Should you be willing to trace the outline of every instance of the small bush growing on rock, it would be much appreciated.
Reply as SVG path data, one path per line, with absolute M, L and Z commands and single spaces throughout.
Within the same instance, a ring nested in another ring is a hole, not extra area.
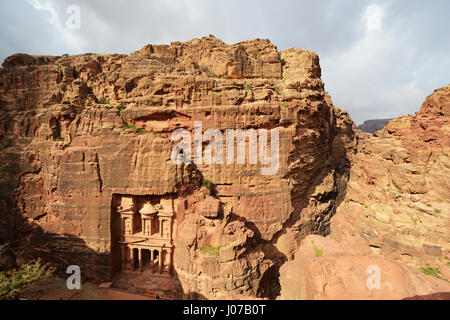
M 116 107 L 117 111 L 118 109 L 119 114 L 127 108 L 127 106 L 122 103 L 121 102 L 120 106 Z
M 282 110 L 286 108 L 288 108 L 289 104 L 288 106 L 288 103 L 282 103 L 282 105 L 281 103 L 279 107 L 280 109 L 281 110 Z
M 312 240 L 311 242 L 313 249 L 315 252 L 316 257 L 321 257 L 323 255 L 323 251 L 321 249 L 317 248 L 314 242 Z
M 201 183 L 201 188 L 206 188 L 212 191 L 214 190 L 214 186 L 213 182 L 212 182 L 209 180 L 204 180 L 202 184 Z
M 48 277 L 55 272 L 55 269 L 50 267 L 47 265 L 42 265 L 40 258 L 27 264 L 22 265 L 19 269 L 14 269 L 10 271 L 4 272 L 0 272 L 0 300 L 12 298 L 25 286 L 31 283 L 44 279 Z
M 281 89 L 277 86 L 276 87 L 275 85 L 274 90 L 277 94 L 277 95 L 281 96 L 283 94 Z
M 200 69 L 199 65 L 195 62 L 193 64 L 194 69 L 199 70 Z
M 435 268 L 428 266 L 426 267 L 420 267 L 419 270 L 421 272 L 424 274 L 443 280 L 448 281 L 441 273 L 439 269 L 440 268 Z
M 127 124 L 125 124 L 122 129 L 125 130 L 132 129 L 130 130 L 134 130 L 137 128 L 133 125 Z
M 279 60 L 281 64 L 281 65 L 283 68 L 286 64 L 287 63 L 284 59 L 280 58 Z
M 54 141 L 57 142 L 62 142 L 65 140 L 60 136 L 58 136 L 54 138 Z
M 105 97 L 103 95 L 98 101 L 99 104 L 107 104 L 109 103 Z
M 153 134 L 155 137 L 163 139 L 166 138 L 165 136 L 159 133 L 153 133 Z
M 65 83 L 64 82 L 61 86 L 61 90 L 62 92 L 66 92 L 67 88 L 67 84 Z
M 140 135 L 147 135 L 151 133 L 151 132 L 146 131 L 142 129 L 138 129 L 139 136 Z
M 209 245 L 208 246 L 202 247 L 198 250 L 204 254 L 206 254 L 212 256 L 217 256 L 217 258 L 220 254 L 220 246 L 217 247 Z
M 435 213 L 440 214 L 441 212 L 441 210 L 440 209 L 436 209 L 435 207 L 434 211 Z
M 107 104 L 108 102 L 106 98 L 105 97 L 101 97 L 98 101 L 99 104 Z

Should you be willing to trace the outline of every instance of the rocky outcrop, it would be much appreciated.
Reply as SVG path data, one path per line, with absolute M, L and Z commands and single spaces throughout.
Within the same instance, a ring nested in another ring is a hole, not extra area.
M 352 121 L 346 113 L 333 106 L 324 90 L 318 56 L 311 51 L 291 49 L 279 52 L 269 41 L 260 39 L 228 45 L 212 36 L 183 43 L 176 42 L 169 45 L 149 45 L 129 55 L 85 55 L 56 57 L 39 57 L 20 54 L 6 59 L 0 72 L 0 148 L 0 216 L 0 238 L 4 241 L 16 240 L 16 250 L 21 256 L 36 255 L 52 260 L 62 268 L 70 264 L 79 264 L 86 276 L 108 281 L 111 276 L 111 217 L 115 195 L 172 196 L 176 213 L 175 270 L 186 295 L 210 298 L 234 295 L 272 297 L 277 295 L 279 265 L 292 258 L 298 242 L 311 233 L 327 234 L 330 229 L 330 220 L 342 198 L 349 166 L 348 155 L 356 147 Z M 245 164 L 213 164 L 197 163 L 187 166 L 171 162 L 171 151 L 176 143 L 171 141 L 172 132 L 178 128 L 193 132 L 195 121 L 202 121 L 202 133 L 209 129 L 279 130 L 279 162 L 275 174 L 262 176 L 260 171 L 268 165 L 250 163 L 251 153 L 244 156 Z M 205 194 L 200 187 L 206 181 L 210 181 L 214 189 Z
M 387 123 L 394 119 L 378 119 L 374 120 L 369 120 L 365 121 L 362 125 L 358 126 L 358 130 L 359 129 L 364 132 L 371 133 L 373 133 L 377 131 L 382 130 Z
M 402 117 L 389 122 L 384 129 L 371 136 L 359 134 L 358 152 L 350 155 L 351 169 L 346 190 L 346 195 L 331 221 L 331 232 L 329 237 L 310 236 L 303 241 L 293 260 L 285 264 L 280 270 L 281 298 L 288 299 L 407 299 L 445 299 L 450 291 L 450 240 L 449 236 L 450 220 L 449 186 L 450 162 L 448 156 L 450 152 L 450 85 L 436 91 L 426 99 L 420 111 L 413 116 Z
M 309 236 L 303 240 L 294 260 L 282 266 L 280 280 L 282 289 L 280 299 L 296 300 L 300 299 L 317 300 L 397 300 L 450 292 L 450 283 L 419 272 L 417 268 L 392 260 L 371 252 L 369 247 L 361 240 L 354 239 L 347 241 L 338 242 L 330 238 L 325 238 L 318 236 Z

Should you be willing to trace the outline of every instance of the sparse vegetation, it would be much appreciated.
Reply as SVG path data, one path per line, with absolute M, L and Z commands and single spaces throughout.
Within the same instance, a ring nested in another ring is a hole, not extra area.
M 283 93 L 281 89 L 277 86 L 276 87 L 275 85 L 274 90 L 277 94 L 277 95 L 281 96 Z
M 253 58 L 256 59 L 258 58 L 259 52 L 258 51 L 254 51 L 253 54 Z
M 282 105 L 281 103 L 279 107 L 280 109 L 281 110 L 282 110 L 286 108 L 288 108 L 289 104 L 288 106 L 288 103 L 282 103 Z
M 287 62 L 283 59 L 281 57 L 279 58 L 279 62 L 280 62 L 282 67 L 284 67 L 285 66 Z
M 220 253 L 220 246 L 217 247 L 209 245 L 208 246 L 202 247 L 198 250 L 204 254 L 206 254 L 212 256 L 216 256 L 218 257 Z
M 125 124 L 122 129 L 125 130 L 132 129 L 130 130 L 134 130 L 137 128 L 133 125 L 127 124 Z
M 141 129 L 138 129 L 139 136 L 140 135 L 146 135 L 151 134 L 151 132 L 145 131 L 146 130 L 139 128 Z
M 64 142 L 64 139 L 60 136 L 58 136 L 54 138 L 54 141 L 57 142 Z
M 440 214 L 441 212 L 441 210 L 436 208 L 434 210 L 435 213 Z
M 198 64 L 196 63 L 198 62 L 193 62 L 193 66 L 195 70 L 199 70 L 200 68 Z
M 247 97 L 248 95 L 252 90 L 252 86 L 250 84 L 246 84 L 244 88 L 245 92 L 245 96 Z
M 426 174 L 430 174 L 430 169 L 427 169 L 426 172 Z
M 440 268 L 435 268 L 428 266 L 426 267 L 420 267 L 419 270 L 421 272 L 424 274 L 443 280 L 448 281 L 442 274 L 439 269 Z
M 321 257 L 323 255 L 323 251 L 317 247 L 316 246 L 314 242 L 312 240 L 311 242 L 313 249 L 315 252 L 316 257 Z
M 0 272 L 0 300 L 8 299 L 12 298 L 22 289 L 27 285 L 34 282 L 44 279 L 48 277 L 55 272 L 55 269 L 50 267 L 49 265 L 42 265 L 40 258 L 27 264 L 22 265 L 19 269 L 15 269 L 5 272 Z
M 343 174 L 344 179 L 348 181 L 349 179 L 349 175 L 346 173 Z
M 99 100 L 98 98 L 98 103 L 101 104 L 107 104 L 109 103 L 105 97 L 103 95 Z
M 127 108 L 127 106 L 122 103 L 117 107 L 115 108 L 117 109 L 119 114 Z
M 62 92 L 66 92 L 67 88 L 67 84 L 65 83 L 64 82 L 61 86 L 61 90 Z
M 153 134 L 155 137 L 163 139 L 167 137 L 159 133 L 153 133 Z
M 427 207 L 432 207 L 432 205 L 431 204 L 427 204 Z
M 414 224 L 417 225 L 418 223 L 418 219 L 419 218 L 415 217 L 413 218 L 412 219 Z
M 203 180 L 202 185 L 201 183 L 201 188 L 206 188 L 210 190 L 211 191 L 213 191 L 215 186 L 213 182 L 209 180 Z

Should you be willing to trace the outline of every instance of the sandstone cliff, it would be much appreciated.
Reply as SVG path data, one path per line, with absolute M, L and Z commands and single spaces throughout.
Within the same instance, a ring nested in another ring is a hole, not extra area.
M 219 298 L 231 294 L 274 298 L 279 294 L 278 269 L 284 262 L 293 258 L 298 243 L 309 234 L 328 234 L 331 218 L 344 194 L 349 166 L 348 156 L 356 145 L 352 122 L 345 112 L 333 106 L 324 90 L 318 56 L 311 51 L 291 49 L 279 52 L 269 41 L 260 39 L 228 45 L 210 35 L 201 39 L 167 45 L 149 45 L 129 55 L 105 55 L 89 54 L 59 57 L 15 55 L 6 59 L 0 72 L 0 166 L 0 240 L 13 242 L 17 253 L 22 257 L 40 256 L 52 261 L 63 270 L 67 265 L 78 264 L 88 278 L 109 280 L 116 272 L 112 220 L 116 197 L 121 195 L 167 197 L 173 199 L 173 209 L 176 213 L 175 252 L 175 271 L 185 296 Z M 170 161 L 173 144 L 170 138 L 173 130 L 183 128 L 193 132 L 194 121 L 202 121 L 203 129 L 279 129 L 280 159 L 277 174 L 261 177 L 260 165 L 203 165 L 178 165 Z M 212 181 L 213 187 L 206 191 L 200 187 L 206 181 Z
M 383 130 L 370 137 L 364 137 L 359 141 L 358 152 L 351 156 L 351 171 L 345 198 L 331 221 L 331 235 L 327 238 L 311 236 L 303 241 L 294 261 L 285 264 L 281 269 L 282 299 L 401 299 L 423 296 L 448 299 L 450 290 L 450 187 L 449 183 L 450 173 L 450 85 L 436 91 L 427 98 L 418 113 L 390 121 Z M 373 271 L 379 272 L 379 288 L 370 290 L 365 283 Z

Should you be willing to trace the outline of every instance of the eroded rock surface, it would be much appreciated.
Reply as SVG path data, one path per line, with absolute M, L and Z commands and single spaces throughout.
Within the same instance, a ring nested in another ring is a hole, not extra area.
M 283 265 L 280 271 L 281 298 L 286 299 L 447 299 L 450 291 L 450 187 L 449 182 L 450 170 L 450 85 L 436 91 L 427 98 L 418 113 L 390 121 L 383 130 L 371 136 L 359 133 L 359 142 L 357 154 L 350 154 L 351 169 L 345 197 L 331 221 L 331 232 L 329 237 L 310 236 L 303 241 L 293 260 Z M 378 272 L 378 286 L 368 285 L 369 279 L 373 279 L 374 272 Z
M 91 54 L 57 57 L 40 57 L 18 54 L 6 59 L 0 72 L 0 166 L 0 215 L 0 238 L 9 241 L 16 239 L 16 249 L 20 256 L 41 256 L 58 264 L 62 270 L 70 264 L 80 265 L 86 277 L 109 281 L 114 268 L 111 264 L 111 221 L 113 198 L 119 195 L 173 197 L 176 214 L 175 271 L 186 296 L 213 298 L 234 295 L 273 297 L 279 293 L 278 268 L 284 262 L 292 258 L 298 242 L 311 233 L 329 233 L 330 219 L 341 199 L 349 166 L 347 155 L 356 146 L 352 122 L 346 113 L 333 106 L 324 90 L 318 56 L 311 51 L 291 49 L 279 52 L 268 40 L 255 40 L 229 45 L 211 36 L 182 43 L 177 42 L 170 45 L 149 45 L 129 55 L 101 55 Z M 210 129 L 279 130 L 279 167 L 275 174 L 264 176 L 260 174 L 263 164 L 250 165 L 247 153 L 245 165 L 178 165 L 171 161 L 172 131 L 181 128 L 193 131 L 195 121 L 202 121 L 202 132 Z M 212 181 L 215 190 L 209 194 L 201 190 L 202 181 Z

